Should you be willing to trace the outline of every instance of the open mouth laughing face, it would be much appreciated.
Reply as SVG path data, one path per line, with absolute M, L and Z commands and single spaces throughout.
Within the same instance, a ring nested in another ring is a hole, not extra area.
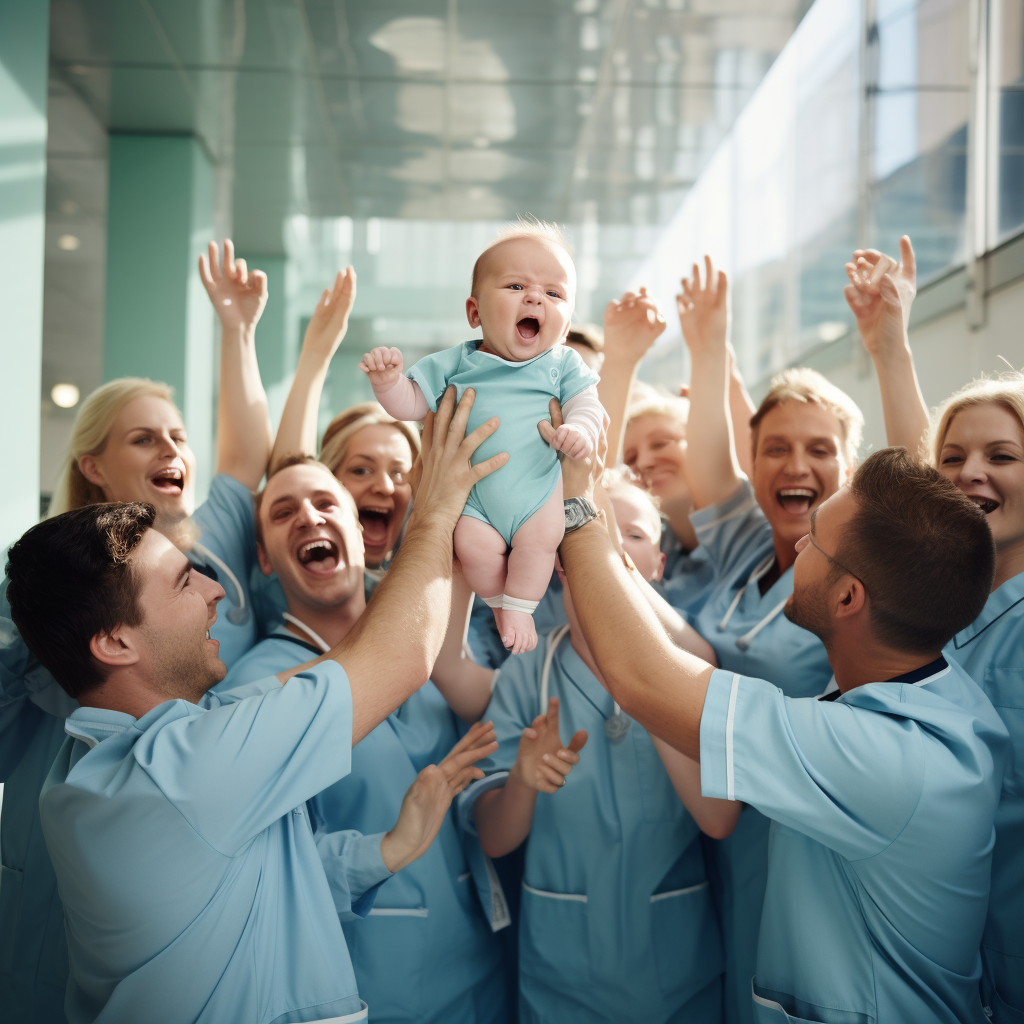
M 259 509 L 262 540 L 257 552 L 264 573 L 276 572 L 289 603 L 312 603 L 328 606 L 341 603 L 363 586 L 362 547 L 353 503 L 332 475 L 318 464 L 301 464 L 288 467 L 274 474 L 264 490 Z
M 963 408 L 954 415 L 948 426 L 939 455 L 937 468 L 981 508 L 986 515 L 998 553 L 1024 542 L 1024 428 L 1016 415 L 1007 407 L 996 401 Z
M 401 533 L 412 497 L 412 489 L 409 479 L 413 458 L 409 442 L 401 431 L 389 424 L 374 424 L 362 428 L 352 435 L 341 464 L 336 471 L 336 476 L 355 501 L 361 526 L 366 565 L 375 569 L 392 555 Z
M 752 477 L 756 497 L 777 538 L 794 544 L 808 532 L 811 512 L 838 490 L 847 480 L 850 470 L 844 457 L 842 429 L 836 416 L 816 403 L 791 400 L 777 405 L 766 414 L 759 425 Z
M 496 245 L 485 253 L 478 271 L 476 294 L 467 300 L 467 315 L 471 328 L 482 327 L 484 339 L 483 349 L 509 361 L 525 361 L 543 353 L 563 340 L 569 329 L 576 287 L 575 269 L 567 252 L 558 245 L 539 238 L 514 238 Z
M 188 443 L 184 426 L 176 407 L 164 398 L 154 395 L 147 395 L 135 399 L 125 405 L 113 422 L 104 448 L 99 454 L 83 456 L 79 461 L 80 469 L 89 481 L 101 488 L 107 500 L 149 502 L 156 506 L 159 519 L 166 523 L 180 520 L 192 513 L 194 506 L 195 457 Z

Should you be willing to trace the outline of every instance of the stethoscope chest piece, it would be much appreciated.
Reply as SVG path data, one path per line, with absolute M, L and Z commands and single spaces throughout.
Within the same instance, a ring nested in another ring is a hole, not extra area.
M 620 710 L 616 709 L 612 716 L 606 719 L 604 728 L 607 737 L 612 744 L 618 744 L 623 741 L 630 727 L 631 721 Z

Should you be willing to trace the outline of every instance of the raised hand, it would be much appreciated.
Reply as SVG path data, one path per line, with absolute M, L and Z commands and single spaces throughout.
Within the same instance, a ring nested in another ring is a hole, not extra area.
M 199 267 L 200 277 L 224 329 L 240 329 L 253 331 L 264 309 L 268 295 L 267 278 L 265 273 L 257 269 L 249 273 L 245 259 L 235 259 L 233 244 L 229 238 L 224 240 L 222 261 L 216 242 L 209 242 L 209 256 L 203 255 L 199 256 Z
M 853 260 L 845 265 L 850 284 L 844 288 L 844 295 L 856 319 L 858 330 L 871 357 L 883 356 L 902 349 L 905 344 L 911 306 L 916 293 L 916 262 L 911 242 L 905 234 L 900 240 L 901 257 L 900 262 L 876 250 L 855 250 Z
M 727 343 L 729 320 L 728 283 L 725 271 L 716 271 L 710 256 L 704 256 L 705 267 L 703 283 L 699 264 L 693 263 L 691 277 L 682 279 L 680 294 L 676 296 L 677 309 L 685 342 L 692 353 L 710 346 L 723 346 Z
M 548 443 L 551 448 L 577 460 L 583 459 L 590 455 L 594 447 L 593 440 L 588 433 L 571 424 L 564 423 L 553 431 L 553 435 Z
M 367 374 L 374 389 L 386 389 L 391 387 L 401 375 L 404 365 L 402 354 L 398 348 L 376 347 L 370 352 L 366 353 L 358 365 L 361 370 Z
M 561 461 L 563 488 L 563 497 L 592 496 L 594 483 L 604 470 L 608 450 L 607 435 L 607 416 L 605 427 L 594 448 L 592 439 L 588 438 L 588 449 L 583 453 Z M 544 441 L 557 450 L 556 440 L 565 428 L 560 403 L 553 397 L 549 402 L 550 422 L 544 419 L 538 423 L 538 429 Z
M 540 792 L 552 794 L 564 786 L 566 777 L 579 761 L 579 752 L 587 741 L 588 735 L 585 730 L 578 731 L 567 746 L 562 745 L 559 733 L 559 700 L 551 697 L 546 714 L 539 715 L 522 731 L 516 762 L 510 772 L 523 784 Z
M 484 774 L 474 763 L 498 750 L 492 722 L 475 724 L 438 765 L 429 765 L 421 771 L 405 795 L 396 826 L 381 839 L 381 855 L 388 870 L 396 872 L 422 855 L 430 846 L 444 821 L 452 801 L 470 782 L 482 778 Z
M 318 364 L 328 364 L 345 336 L 356 295 L 356 273 L 350 265 L 343 271 L 338 271 L 332 287 L 324 290 L 307 326 L 303 343 L 303 355 L 316 359 Z
M 666 328 L 666 322 L 653 299 L 648 295 L 646 287 L 641 287 L 637 293 L 627 291 L 621 298 L 610 301 L 604 311 L 605 362 L 636 364 L 640 362 Z

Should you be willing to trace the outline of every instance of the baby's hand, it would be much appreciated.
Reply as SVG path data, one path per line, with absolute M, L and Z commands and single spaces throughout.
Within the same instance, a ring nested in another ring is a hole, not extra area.
M 533 789 L 550 794 L 557 792 L 565 783 L 565 778 L 579 761 L 579 753 L 589 737 L 586 731 L 580 730 L 573 737 L 567 747 L 562 747 L 559 732 L 559 703 L 557 698 L 550 698 L 547 713 L 540 715 L 522 732 L 516 762 L 511 772 L 523 783 Z
M 401 375 L 404 364 L 401 352 L 397 348 L 379 347 L 365 354 L 358 367 L 368 375 L 371 384 L 374 389 L 387 389 L 396 382 Z
M 555 430 L 554 435 L 549 442 L 551 448 L 577 460 L 583 459 L 590 455 L 594 447 L 594 442 L 588 433 L 569 423 L 564 423 Z

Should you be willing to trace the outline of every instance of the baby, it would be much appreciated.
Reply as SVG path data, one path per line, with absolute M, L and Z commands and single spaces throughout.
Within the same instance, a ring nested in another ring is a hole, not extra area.
M 564 527 L 561 476 L 557 452 L 582 460 L 594 449 L 605 417 L 596 392 L 597 376 L 565 342 L 574 305 L 576 277 L 573 261 L 558 231 L 546 225 L 522 225 L 508 231 L 480 255 L 473 269 L 472 293 L 465 303 L 469 325 L 483 330 L 483 341 L 473 340 L 422 359 L 404 376 L 402 353 L 396 348 L 379 347 L 364 356 L 359 367 L 367 373 L 377 400 L 390 415 L 402 420 L 419 420 L 436 408 L 448 385 L 455 384 L 459 399 L 467 387 L 476 392 L 467 433 L 497 414 L 501 427 L 475 451 L 474 464 L 505 450 L 510 457 L 506 466 L 475 485 L 455 530 L 454 548 L 469 586 L 493 609 L 503 644 L 515 655 L 534 649 L 537 639 L 532 614 L 547 589 Z M 548 446 L 538 432 L 538 421 L 550 418 L 549 401 L 553 396 L 561 402 L 564 420 Z

